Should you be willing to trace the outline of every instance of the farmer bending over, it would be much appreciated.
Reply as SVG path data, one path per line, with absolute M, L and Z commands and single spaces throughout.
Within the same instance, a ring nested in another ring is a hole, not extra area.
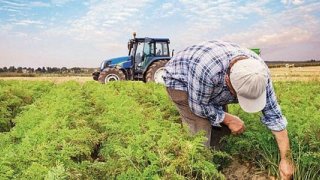
M 230 103 L 235 103 L 239 102 L 241 108 L 245 111 L 251 113 L 257 112 L 262 110 L 263 116 L 261 120 L 272 132 L 276 139 L 279 148 L 281 159 L 279 166 L 280 175 L 282 179 L 289 179 L 293 173 L 293 165 L 288 155 L 290 152 L 289 140 L 286 128 L 287 123 L 286 119 L 282 114 L 280 107 L 277 102 L 275 94 L 270 77 L 270 73 L 267 66 L 259 56 L 247 48 L 243 48 L 233 43 L 218 41 L 209 41 L 197 45 L 191 46 L 175 54 L 165 67 L 164 80 L 169 95 L 177 107 L 179 111 L 183 123 L 189 126 L 191 132 L 194 133 L 204 130 L 208 139 L 205 146 L 210 146 L 212 126 L 220 126 L 221 123 L 227 126 L 233 134 L 239 134 L 243 133 L 245 129 L 244 122 L 238 117 L 223 111 L 223 106 Z

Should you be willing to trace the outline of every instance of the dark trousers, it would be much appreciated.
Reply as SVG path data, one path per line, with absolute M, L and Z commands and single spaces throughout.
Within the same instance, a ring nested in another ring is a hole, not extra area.
M 167 88 L 167 90 L 168 94 L 177 107 L 181 117 L 182 123 L 182 125 L 185 125 L 189 127 L 191 133 L 194 134 L 202 130 L 206 132 L 206 136 L 207 140 L 203 143 L 208 147 L 212 146 L 216 149 L 220 149 L 221 147 L 220 141 L 223 136 L 231 133 L 230 132 L 230 131 L 226 126 L 222 125 L 222 127 L 213 127 L 208 119 L 198 116 L 192 112 L 189 106 L 188 101 L 188 96 L 187 92 L 184 91 Z

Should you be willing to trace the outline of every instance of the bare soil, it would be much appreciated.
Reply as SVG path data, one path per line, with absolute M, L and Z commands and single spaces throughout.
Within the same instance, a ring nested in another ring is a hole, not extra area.
M 269 175 L 265 172 L 263 172 L 256 168 L 254 166 L 247 162 L 243 162 L 239 160 L 235 159 L 227 168 L 224 168 L 222 172 L 225 176 L 227 180 L 275 180 L 275 178 L 271 176 L 267 176 Z

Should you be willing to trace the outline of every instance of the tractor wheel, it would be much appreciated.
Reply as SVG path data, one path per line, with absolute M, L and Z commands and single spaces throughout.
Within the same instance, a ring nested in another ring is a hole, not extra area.
M 111 81 L 119 81 L 126 80 L 125 74 L 119 69 L 113 68 L 107 68 L 105 69 L 101 72 L 98 81 L 99 79 L 99 82 L 103 83 L 107 83 Z
M 150 65 L 149 68 L 146 73 L 145 80 L 147 82 L 154 82 L 162 84 L 164 84 L 164 80 L 163 80 L 162 76 L 164 73 L 164 67 L 168 61 L 169 60 L 161 60 L 156 62 L 155 62 Z

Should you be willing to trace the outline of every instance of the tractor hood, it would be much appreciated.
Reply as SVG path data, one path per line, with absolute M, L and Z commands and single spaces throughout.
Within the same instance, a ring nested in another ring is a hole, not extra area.
M 122 56 L 124 57 L 119 57 L 106 60 L 102 62 L 100 69 L 102 70 L 106 68 L 107 67 L 116 67 L 116 66 L 120 68 L 130 68 L 131 66 L 131 57 L 129 56 Z

